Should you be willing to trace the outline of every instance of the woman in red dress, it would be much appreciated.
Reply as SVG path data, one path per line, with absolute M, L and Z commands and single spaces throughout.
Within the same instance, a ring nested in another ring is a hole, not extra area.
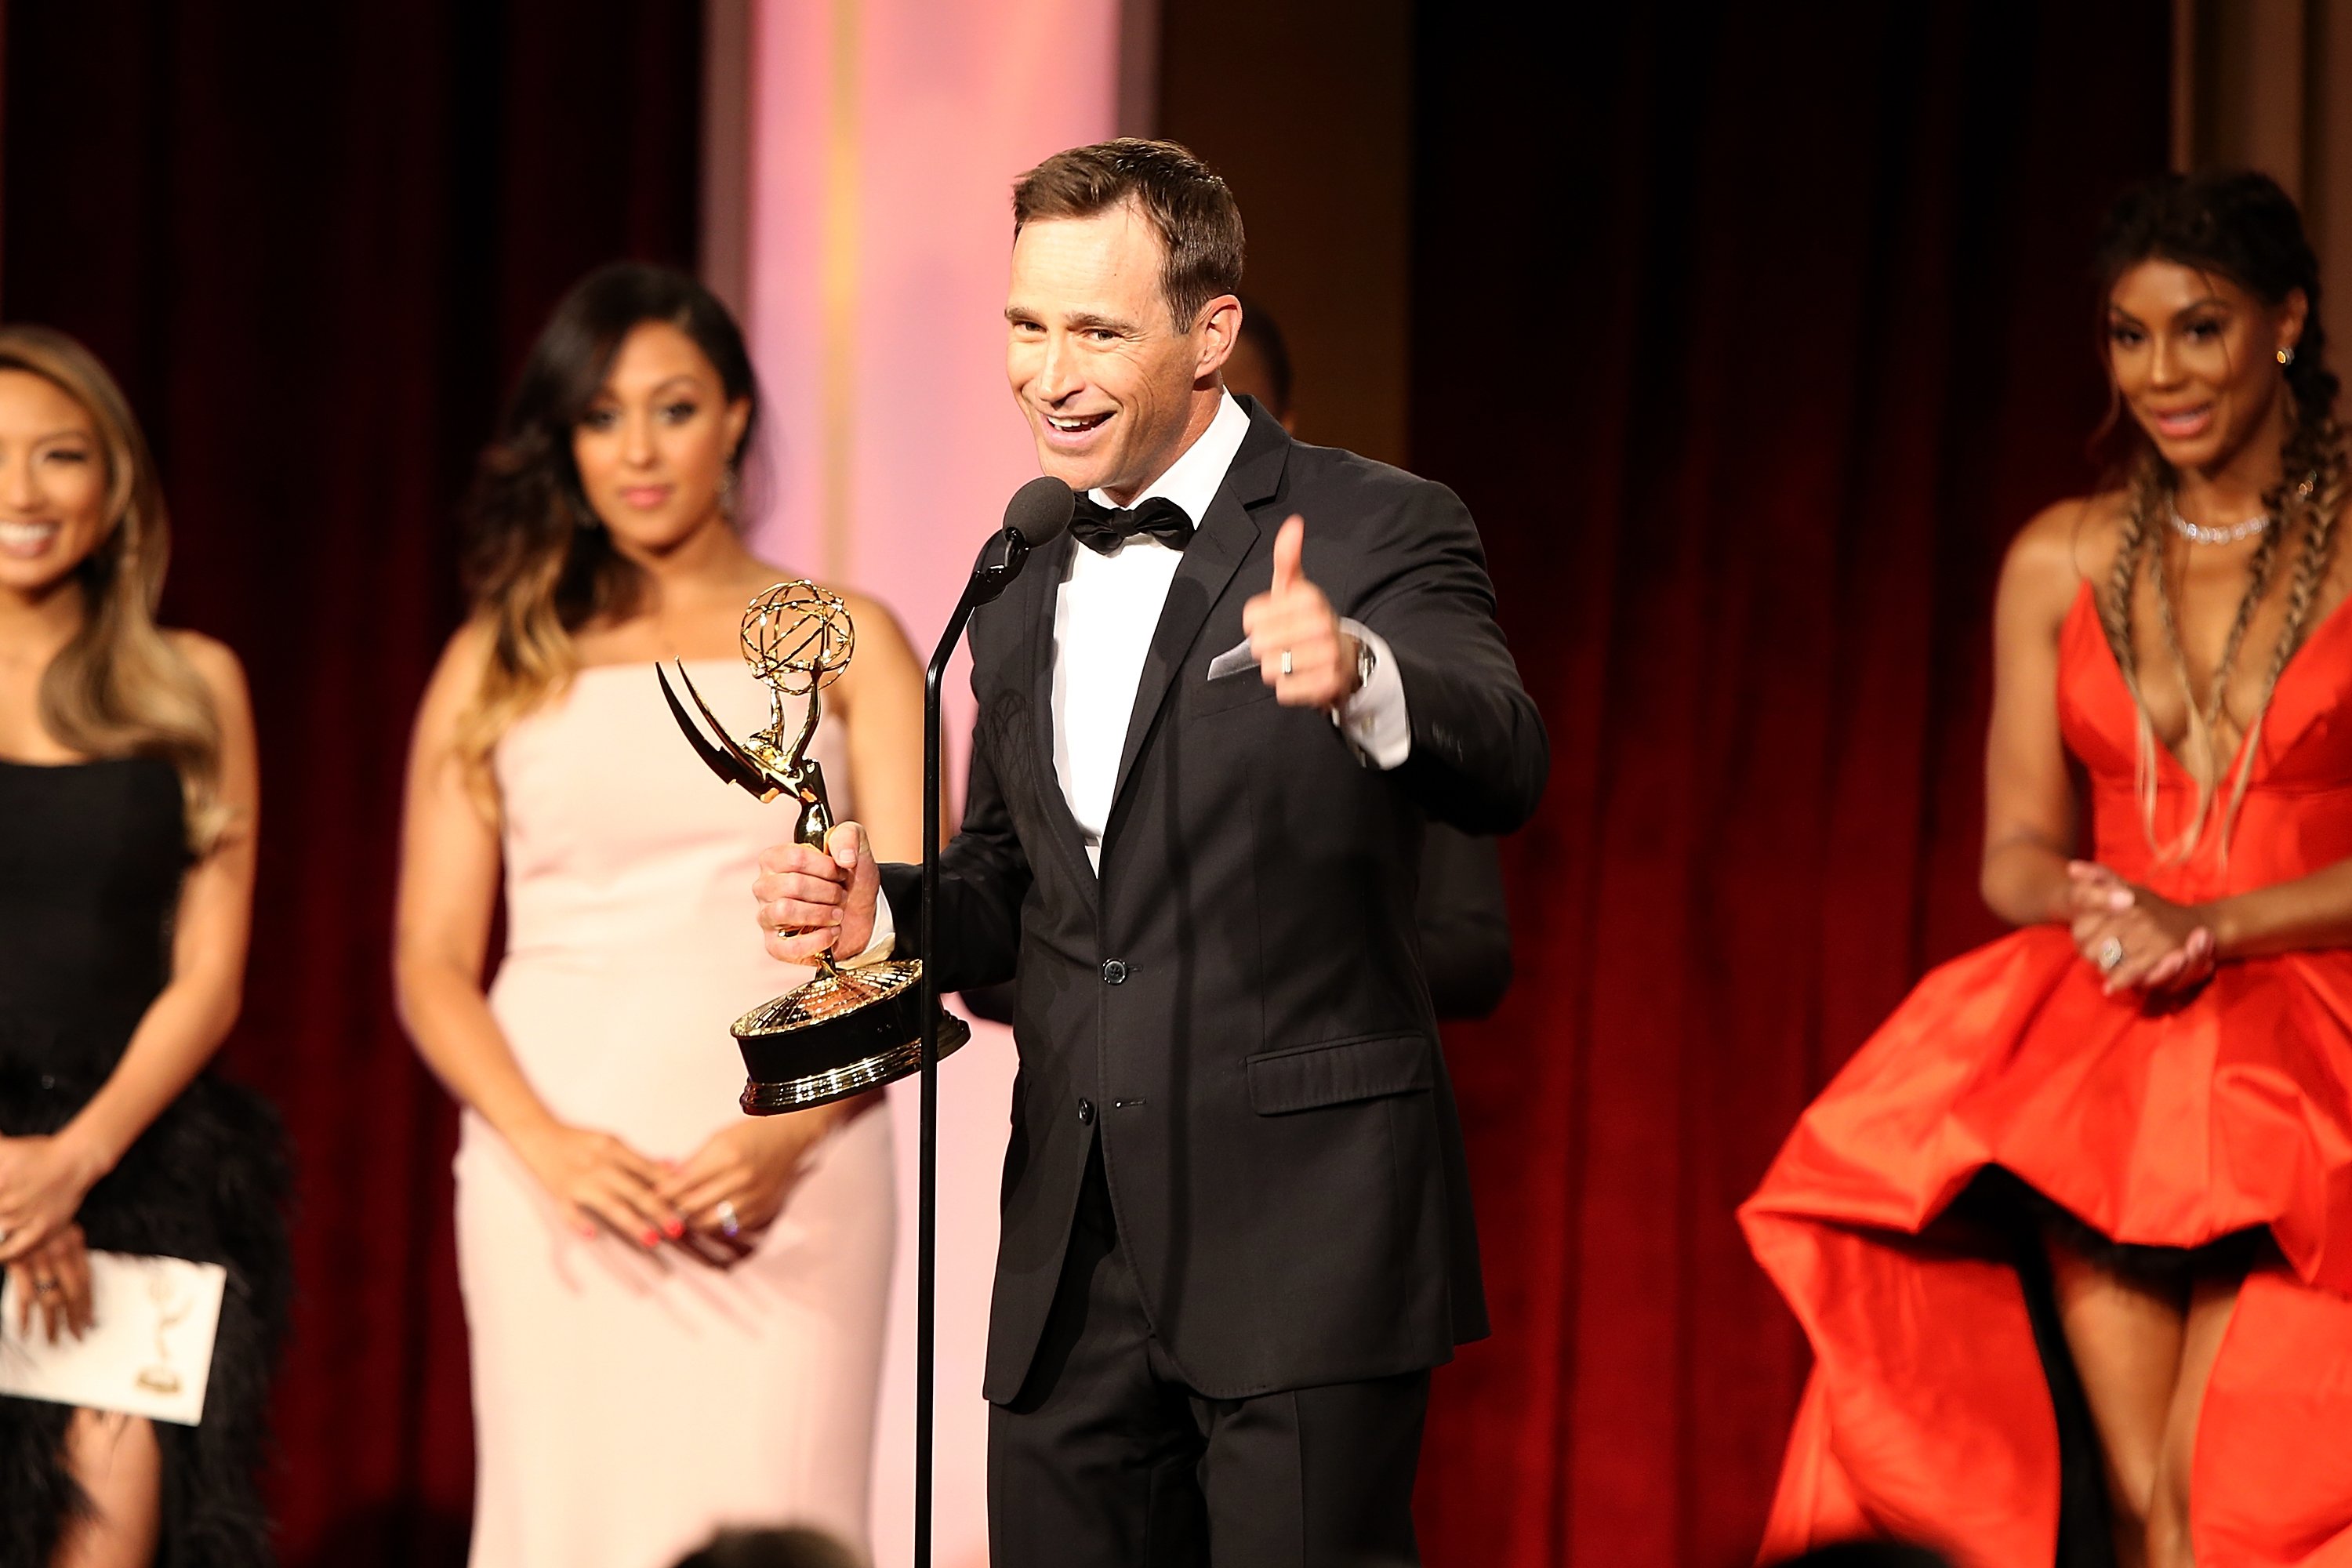
M 1753 1250 L 1801 1320 L 1816 1353 L 1764 1545 L 1767 1559 L 1839 1537 L 1895 1534 L 1931 1540 L 1973 1568 L 2053 1563 L 2061 1547 L 2061 1416 L 2078 1399 L 2106 1495 L 2100 1560 L 2160 1568 L 2352 1564 L 2352 637 L 2337 610 L 2352 575 L 2336 537 L 2347 466 L 2316 304 L 2317 268 L 2293 203 L 2265 176 L 2234 174 L 2161 180 L 2119 203 L 2102 244 L 2107 362 L 2133 454 L 2116 489 L 2042 512 L 2011 546 L 1999 590 L 1983 895 L 2019 931 L 1930 974 L 1807 1111 L 1741 1217 Z M 2067 1560 L 2087 1560 L 2077 1518 Z

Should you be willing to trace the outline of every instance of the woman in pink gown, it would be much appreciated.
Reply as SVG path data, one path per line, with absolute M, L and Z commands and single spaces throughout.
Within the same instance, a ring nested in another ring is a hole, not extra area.
M 457 1169 L 459 1262 L 471 1342 L 478 1461 L 475 1568 L 641 1568 L 671 1561 L 721 1525 L 804 1524 L 863 1542 L 894 1212 L 888 1120 L 865 1102 L 757 1120 L 735 1108 L 744 1072 L 727 1023 L 807 974 L 768 960 L 740 897 L 788 806 L 764 807 L 711 777 L 676 730 L 650 667 L 681 658 L 721 719 L 744 734 L 767 721 L 767 698 L 737 653 L 738 619 L 751 596 L 786 574 L 754 558 L 730 526 L 740 473 L 756 426 L 756 391 L 736 324 L 698 283 L 665 269 L 620 264 L 591 276 L 560 306 L 525 366 L 499 440 L 487 451 L 473 506 L 472 617 L 452 641 L 422 705 L 412 757 L 395 956 L 398 999 L 418 1048 L 466 1108 Z M 859 657 L 828 695 L 815 745 L 835 801 L 908 854 L 919 831 L 919 679 L 913 654 L 886 612 L 851 595 Z M 506 946 L 492 986 L 480 985 L 503 868 Z

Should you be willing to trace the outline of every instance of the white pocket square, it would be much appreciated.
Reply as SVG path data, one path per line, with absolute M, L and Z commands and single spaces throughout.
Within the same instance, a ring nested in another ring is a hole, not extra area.
M 1233 648 L 1215 657 L 1209 664 L 1206 679 L 1213 681 L 1248 670 L 1255 671 L 1260 668 L 1257 660 L 1251 651 L 1249 642 L 1245 639 Z

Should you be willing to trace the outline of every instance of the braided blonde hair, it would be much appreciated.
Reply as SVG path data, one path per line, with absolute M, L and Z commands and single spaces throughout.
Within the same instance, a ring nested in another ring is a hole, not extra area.
M 2137 710 L 2136 784 L 2144 833 L 2160 857 L 2179 862 L 2195 853 L 2219 807 L 2218 851 L 2226 864 L 2231 833 L 2249 784 L 2266 716 L 2281 676 L 2309 634 L 2311 612 L 2334 564 L 2337 522 L 2348 493 L 2346 438 L 2334 412 L 2339 380 L 2327 367 L 2317 264 L 2293 199 L 2267 175 L 2243 170 L 2212 170 L 2192 175 L 2167 174 L 2126 193 L 2108 213 L 2097 253 L 2105 300 L 2126 272 L 2148 260 L 2163 260 L 2225 277 L 2274 308 L 2299 291 L 2308 306 L 2300 336 L 2285 358 L 2284 379 L 2294 417 L 2281 445 L 2282 479 L 2262 499 L 2273 521 L 2249 563 L 2249 579 L 2202 706 L 2190 689 L 2168 578 L 2163 523 L 2176 507 L 2179 478 L 2134 421 L 2121 420 L 2135 442 L 2115 557 L 2099 605 L 2104 630 Z M 2171 843 L 2159 843 L 2157 828 L 2158 744 L 2139 669 L 2132 614 L 2144 565 L 2182 686 L 2189 717 L 2186 763 L 2198 790 L 2193 810 Z M 2254 710 L 2232 755 L 2223 755 L 2216 731 L 2239 655 L 2257 609 L 2269 595 L 2280 552 L 2292 542 L 2295 552 L 2283 620 Z
M 2132 614 L 2143 563 L 2177 663 L 2179 646 L 2159 523 L 2174 506 L 2178 476 L 2153 451 L 2144 453 L 2134 467 L 2108 584 L 2099 602 L 2104 630 L 2136 707 L 2136 790 L 2147 842 L 2166 859 L 2184 861 L 2194 853 L 2214 812 L 2225 776 L 2234 773 L 2221 814 L 2219 852 L 2226 863 L 2231 829 L 2249 784 L 2269 707 L 2288 662 L 2309 635 L 2311 612 L 2334 563 L 2337 523 L 2346 500 L 2347 467 L 2343 432 L 2331 412 L 2305 405 L 2282 450 L 2285 477 L 2263 497 L 2265 510 L 2275 521 L 2249 562 L 2249 582 L 2212 674 L 2212 696 L 2201 706 L 2189 689 L 2185 663 L 2180 671 L 2189 720 L 2186 763 L 2198 790 L 2195 804 L 2178 837 L 2161 843 L 2157 833 L 2158 743 L 2141 681 Z M 2261 697 L 2235 750 L 2234 769 L 2221 750 L 2214 721 L 2226 704 L 2226 689 L 2256 608 L 2266 596 L 2283 539 L 2292 537 L 2299 543 L 2288 585 L 2284 615 L 2263 679 Z

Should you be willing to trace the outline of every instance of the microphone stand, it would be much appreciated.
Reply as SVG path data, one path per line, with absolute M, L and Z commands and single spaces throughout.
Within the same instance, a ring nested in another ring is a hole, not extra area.
M 932 1559 L 934 1370 L 936 1322 L 937 1134 L 940 1008 L 934 942 L 940 868 L 941 803 L 941 689 L 946 669 L 976 607 L 996 597 L 1020 572 L 1031 547 L 1017 530 L 1008 527 L 986 543 L 926 668 L 923 718 L 923 841 L 919 930 L 923 965 L 919 982 L 919 1190 L 913 1568 L 929 1568 Z

